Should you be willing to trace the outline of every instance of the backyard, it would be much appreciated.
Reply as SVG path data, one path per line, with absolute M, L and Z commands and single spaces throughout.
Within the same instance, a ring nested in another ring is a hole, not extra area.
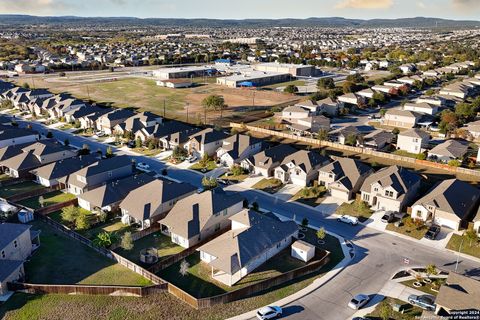
M 54 191 L 43 195 L 30 198 L 19 201 L 19 204 L 32 209 L 38 209 L 42 207 L 46 207 L 51 205 L 65 202 L 76 198 L 76 196 L 72 194 L 59 191 Z M 43 204 L 42 206 L 41 199 L 43 197 Z
M 42 185 L 35 183 L 31 181 L 28 181 L 24 182 L 8 186 L 2 186 L 0 189 L 0 197 L 5 198 L 12 197 L 10 196 L 16 195 L 44 188 Z
M 143 286 L 151 284 L 148 280 L 96 252 L 87 246 L 62 234 L 45 223 L 36 219 L 33 223 L 33 230 L 40 230 L 40 240 L 41 244 L 39 249 L 25 265 L 25 269 L 27 278 L 26 282 L 48 284 L 86 284 L 109 285 L 120 285 Z
M 336 213 L 336 214 L 341 215 L 348 215 L 358 217 L 358 219 L 362 222 L 363 222 L 369 219 L 373 212 L 369 207 L 367 203 L 363 201 L 359 200 L 356 200 L 351 203 L 344 203 L 337 208 Z
M 134 241 L 134 247 L 130 250 L 125 250 L 121 248 L 116 249 L 115 252 L 132 261 L 140 265 L 143 265 L 140 260 L 140 251 L 143 249 L 152 248 L 156 248 L 159 259 L 160 260 L 169 256 L 179 253 L 185 249 L 172 242 L 170 238 L 166 236 L 159 232 L 155 232 L 136 241 Z
M 386 228 L 386 230 L 395 232 L 412 237 L 419 240 L 423 238 L 429 228 L 422 222 L 417 222 L 413 220 L 409 215 L 403 218 L 401 223 L 399 227 L 396 227 L 394 223 L 389 223 Z
M 251 187 L 260 190 L 273 194 L 279 191 L 283 186 L 282 182 L 278 179 L 272 178 L 266 179 L 268 178 L 264 178 Z
M 112 219 L 102 223 L 100 223 L 89 229 L 81 232 L 81 234 L 90 239 L 94 239 L 97 235 L 103 232 L 106 232 L 115 234 L 116 238 L 121 239 L 120 238 L 125 232 L 129 231 L 133 233 L 136 229 L 135 227 L 123 224 L 119 219 Z

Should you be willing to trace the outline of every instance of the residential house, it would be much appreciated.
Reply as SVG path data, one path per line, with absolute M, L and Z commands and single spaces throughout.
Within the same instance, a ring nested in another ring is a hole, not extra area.
M 49 109 L 48 111 L 50 118 L 56 119 L 60 119 L 65 118 L 66 113 L 71 111 L 73 110 L 77 110 L 86 106 L 85 102 L 81 100 L 73 98 L 69 98 L 63 99 L 62 97 L 62 100 L 56 102 L 58 103 L 54 105 L 54 107 Z
M 141 129 L 154 126 L 163 122 L 163 118 L 157 115 L 150 112 L 144 112 L 135 114 L 123 122 L 117 124 L 114 128 L 114 134 L 122 135 L 126 132 L 131 132 L 134 134 Z
M 471 122 L 466 125 L 466 129 L 472 136 L 475 140 L 479 139 L 480 137 L 480 120 L 472 122 Z
M 131 160 L 128 156 L 117 156 L 112 158 L 99 161 L 76 171 L 64 177 L 58 179 L 58 181 L 67 187 L 67 191 L 75 195 L 79 195 L 85 192 L 93 189 L 107 182 L 125 177 L 133 174 L 133 164 Z
M 455 230 L 466 227 L 469 221 L 476 212 L 480 198 L 480 190 L 466 182 L 455 179 L 451 179 L 442 181 L 432 188 L 427 194 L 412 205 L 411 215 L 413 219 L 419 219 L 423 221 L 431 221 L 435 224 Z
M 100 210 L 106 212 L 113 212 L 119 209 L 119 206 L 122 200 L 132 191 L 142 186 L 155 180 L 152 174 L 142 173 L 123 178 L 111 180 L 100 186 L 78 195 L 78 205 L 83 208 L 89 211 L 93 211 Z
M 399 133 L 397 139 L 397 149 L 400 150 L 406 151 L 410 153 L 417 154 L 421 153 L 428 147 L 430 139 L 430 135 L 426 132 L 422 130 L 418 129 L 411 129 Z
M 141 224 L 142 229 L 147 228 L 157 221 L 164 218 L 165 216 L 173 207 L 178 201 L 196 192 L 197 188 L 187 183 L 179 183 L 164 179 L 156 179 L 137 188 L 129 193 L 119 205 L 123 216 L 121 220 L 125 223 L 135 222 Z
M 105 133 L 106 134 L 111 135 L 116 125 L 122 123 L 135 114 L 134 110 L 126 109 L 112 109 L 114 110 L 101 116 L 96 120 L 96 129 Z
M 421 119 L 421 115 L 416 112 L 405 110 L 391 109 L 386 112 L 384 117 L 383 124 L 387 126 L 401 128 L 412 128 L 416 126 Z
M 298 150 L 289 145 L 285 144 L 280 144 L 280 145 L 264 150 L 242 161 L 242 167 L 247 169 L 252 173 L 266 177 L 272 177 L 274 173 L 274 169 L 282 164 L 285 158 L 298 151 Z
M 357 145 L 362 147 L 376 150 L 380 150 L 384 148 L 388 145 L 391 144 L 395 137 L 393 133 L 380 129 L 378 129 L 364 136 L 357 139 Z
M 473 91 L 474 87 L 473 85 L 467 82 L 454 82 L 440 89 L 440 95 L 443 95 L 456 97 L 461 99 L 465 99 L 470 96 L 471 96 Z
M 103 116 L 110 113 L 115 109 L 111 108 L 97 108 L 93 109 L 85 108 L 86 110 L 90 111 L 92 111 L 83 116 L 78 117 L 77 120 L 79 120 L 80 124 L 80 128 L 85 129 L 96 129 L 96 124 L 98 119 Z
M 212 128 L 207 128 L 191 135 L 188 140 L 184 147 L 189 152 L 187 153 L 192 154 L 200 158 L 206 154 L 211 157 L 216 154 L 216 152 L 222 145 L 223 140 L 227 138 L 229 135 L 220 130 L 216 130 Z
M 365 105 L 365 98 L 354 93 L 348 93 L 337 97 L 337 98 L 339 102 L 343 104 L 342 106 L 344 107 L 348 105 L 361 106 Z
M 473 223 L 473 229 L 476 233 L 480 235 L 480 206 L 475 216 L 472 221 Z
M 327 189 L 333 197 L 346 201 L 351 200 L 360 189 L 366 177 L 375 171 L 369 166 L 357 160 L 348 158 L 337 158 L 335 161 L 324 166 L 319 169 L 319 185 L 326 186 Z
M 401 65 L 398 67 L 402 72 L 404 74 L 409 74 L 415 71 L 416 70 L 416 66 L 414 64 L 408 63 L 406 64 Z
M 468 151 L 468 145 L 459 141 L 455 140 L 448 140 L 436 146 L 428 152 L 428 158 L 434 160 L 440 161 L 446 163 L 452 160 L 463 160 Z
M 477 314 L 480 312 L 480 304 L 477 302 L 480 301 L 480 282 L 474 279 L 454 272 L 450 272 L 445 283 L 440 288 L 435 300 L 436 308 L 435 313 L 440 316 L 444 317 L 448 317 L 450 316 L 455 317 L 460 314 Z M 466 311 L 470 309 L 470 313 Z
M 329 132 L 329 136 L 331 140 L 344 145 L 348 144 L 355 145 L 356 145 L 357 139 L 357 138 L 361 136 L 361 133 L 358 127 L 354 126 L 346 126 L 338 129 L 333 130 Z
M 35 131 L 27 129 L 19 128 L 11 126 L 0 125 L 0 148 L 8 146 L 16 145 L 33 142 L 39 140 L 39 134 Z
M 185 248 L 189 248 L 222 231 L 230 226 L 230 222 L 229 218 L 239 212 L 243 209 L 243 198 L 237 193 L 227 193 L 220 187 L 200 193 L 195 193 L 178 201 L 170 211 L 165 218 L 159 221 L 163 233 L 171 237 L 171 241 Z
M 188 140 L 190 135 L 194 134 L 200 130 L 182 122 L 176 121 L 172 121 L 164 122 L 161 124 L 157 124 L 154 126 L 146 127 L 141 129 L 135 133 L 135 139 L 140 139 L 143 143 L 148 139 L 153 138 L 158 139 L 162 147 L 166 149 L 172 149 L 178 146 L 183 147 Z
M 281 222 L 275 219 L 253 211 L 244 210 L 230 217 L 231 223 L 231 230 L 223 234 L 211 241 L 203 245 L 198 250 L 202 261 L 211 267 L 213 279 L 227 285 L 231 286 L 280 252 L 288 247 L 298 235 L 298 228 L 295 222 L 291 221 Z
M 246 135 L 240 134 L 236 134 L 223 140 L 222 146 L 217 150 L 217 156 L 221 163 L 226 166 L 230 167 L 236 164 L 240 164 L 244 159 L 248 158 L 257 153 L 263 150 L 264 146 L 264 142 L 262 140 Z
M 33 231 L 31 229 L 31 225 L 7 223 L 2 223 L 0 226 L 0 296 L 4 295 L 8 293 L 7 283 L 24 279 L 25 273 L 23 264 L 32 253 L 40 245 L 39 232 Z
M 330 116 L 337 116 L 340 108 L 340 104 L 336 101 L 335 101 L 331 98 L 329 97 L 322 100 L 320 100 L 316 102 L 318 104 L 320 111 Z
M 274 177 L 284 183 L 291 183 L 296 185 L 305 187 L 310 185 L 314 181 L 318 180 L 318 170 L 329 162 L 328 158 L 321 155 L 317 152 L 312 151 L 300 150 L 286 157 L 280 165 L 274 169 Z
M 419 113 L 433 115 L 437 114 L 439 112 L 439 108 L 438 105 L 433 105 L 425 102 L 421 102 L 419 103 L 406 103 L 403 108 L 403 110 L 416 112 Z
M 395 165 L 381 169 L 375 173 L 367 177 L 361 188 L 361 199 L 369 204 L 373 210 L 384 210 L 400 212 L 408 205 L 412 202 L 417 195 L 421 182 L 420 176 L 415 173 Z
M 399 89 L 396 88 L 391 86 L 381 85 L 376 85 L 371 88 L 376 92 L 379 92 L 385 94 L 393 96 L 398 95 Z
M 60 183 L 58 180 L 67 176 L 81 169 L 99 161 L 101 159 L 96 155 L 93 154 L 89 155 L 84 155 L 72 157 L 57 161 L 51 163 L 34 169 L 30 171 L 35 177 L 35 182 L 42 185 L 46 187 L 50 187 L 58 185 Z
M 375 93 L 375 91 L 370 88 L 367 88 L 360 91 L 356 92 L 356 94 L 365 98 L 366 99 L 372 99 Z
M 0 167 L 3 167 L 3 170 L 11 176 L 16 178 L 28 175 L 30 170 L 37 168 L 46 164 L 65 159 L 75 156 L 77 153 L 74 149 L 67 147 L 54 140 L 43 140 L 30 144 L 22 145 L 21 152 L 13 156 L 0 161 Z

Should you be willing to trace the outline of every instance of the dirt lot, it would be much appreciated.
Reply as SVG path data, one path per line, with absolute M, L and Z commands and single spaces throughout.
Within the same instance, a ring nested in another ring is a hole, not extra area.
M 158 87 L 152 79 L 144 78 L 123 77 L 113 81 L 106 81 L 98 82 L 84 81 L 84 78 L 68 77 L 62 79 L 35 77 L 36 78 L 22 77 L 15 80 L 19 86 L 26 82 L 32 87 L 50 89 L 53 93 L 68 92 L 80 99 L 86 99 L 119 107 L 134 107 L 142 111 L 147 110 L 163 115 L 165 106 L 166 117 L 186 121 L 188 112 L 188 122 L 197 123 L 204 120 L 204 111 L 201 105 L 201 101 L 210 94 L 223 95 L 228 108 L 222 112 L 207 112 L 207 123 L 225 124 L 229 121 L 240 121 L 245 122 L 254 121 L 266 116 L 265 111 L 275 106 L 296 102 L 299 98 L 293 95 L 265 90 L 234 89 L 216 85 L 213 78 L 208 79 L 205 84 L 200 84 L 193 88 L 177 89 Z

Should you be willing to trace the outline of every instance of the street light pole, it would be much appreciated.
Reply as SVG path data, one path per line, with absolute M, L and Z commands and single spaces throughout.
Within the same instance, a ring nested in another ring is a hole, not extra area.
M 463 243 L 464 240 L 462 236 L 462 240 L 460 244 L 458 253 L 457 254 L 456 266 L 455 267 L 455 272 L 457 272 L 459 261 L 459 259 Z

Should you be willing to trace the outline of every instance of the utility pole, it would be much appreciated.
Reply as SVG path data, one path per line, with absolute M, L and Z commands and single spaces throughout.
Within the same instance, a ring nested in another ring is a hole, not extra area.
M 166 115 L 166 101 L 164 98 L 163 112 L 163 116 L 165 119 Z
M 459 263 L 459 259 L 463 243 L 464 239 L 462 236 L 462 240 L 460 244 L 458 253 L 457 254 L 456 264 L 455 268 L 455 272 L 457 272 L 458 267 Z
M 86 86 L 88 99 L 90 100 L 89 88 L 87 84 Z
M 189 104 L 187 101 L 186 106 L 186 122 L 189 123 L 189 108 L 188 110 L 189 106 Z

